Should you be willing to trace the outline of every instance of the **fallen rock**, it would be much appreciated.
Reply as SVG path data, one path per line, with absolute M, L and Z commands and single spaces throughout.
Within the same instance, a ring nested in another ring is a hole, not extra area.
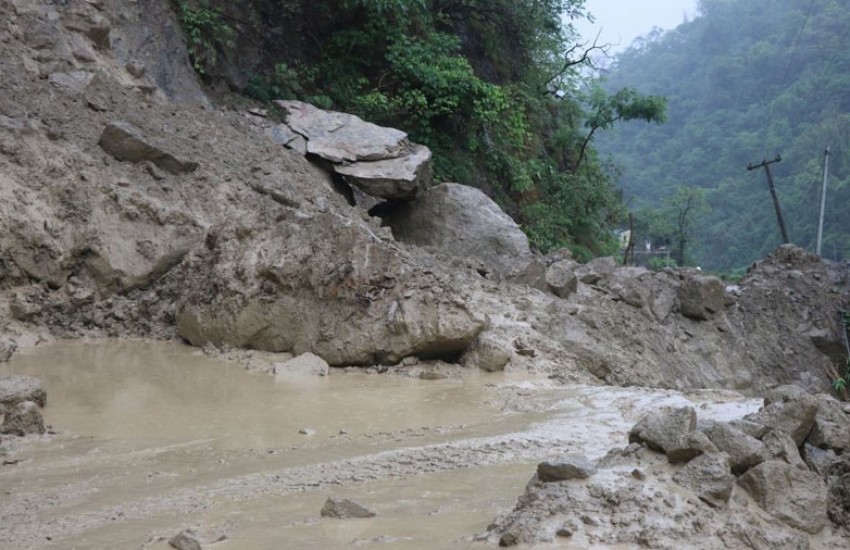
M 195 162 L 179 159 L 156 144 L 145 136 L 141 130 L 126 121 L 116 121 L 107 125 L 102 132 L 99 143 L 104 150 L 118 160 L 136 163 L 150 161 L 158 167 L 172 174 L 177 175 L 195 171 L 199 165 Z
M 385 219 L 397 240 L 461 258 L 479 260 L 486 269 L 508 277 L 521 274 L 532 258 L 527 237 L 515 222 L 500 209 L 498 205 L 478 189 L 454 183 L 443 183 L 428 190 L 415 200 L 392 209 Z
M 820 449 L 806 442 L 803 447 L 802 458 L 809 469 L 824 478 L 828 476 L 833 465 L 838 459 L 836 453 L 831 449 Z
M 731 496 L 735 481 L 735 477 L 731 472 L 731 468 L 727 454 L 723 453 L 707 453 L 693 459 L 673 476 L 673 481 L 682 486 L 692 491 L 704 502 L 715 508 L 722 508 L 726 507 Z
M 757 439 L 725 423 L 716 423 L 705 430 L 705 433 L 718 450 L 728 455 L 732 472 L 738 476 L 750 468 L 766 460 L 767 452 L 764 444 Z
M 561 456 L 554 460 L 539 463 L 537 467 L 537 473 L 538 479 L 542 482 L 554 482 L 575 479 L 586 479 L 596 473 L 596 467 L 585 455 L 578 453 L 570 453 Z
M 485 330 L 475 340 L 470 347 L 463 355 L 460 362 L 465 366 L 480 369 L 489 372 L 494 372 L 503 371 L 512 358 L 513 353 L 509 345 L 504 344 L 502 339 L 490 332 Z
M 701 454 L 719 451 L 709 438 L 703 432 L 695 431 L 688 434 L 686 438 L 673 442 L 671 446 L 665 450 L 669 463 L 681 463 L 688 462 Z
M 187 529 L 182 531 L 173 537 L 168 541 L 169 545 L 177 550 L 203 550 L 200 538 L 198 536 L 192 529 Z
M 365 518 L 376 517 L 375 513 L 357 502 L 353 500 L 329 497 L 321 511 L 321 516 L 340 519 L 359 518 Z
M 801 470 L 783 462 L 771 460 L 758 465 L 739 478 L 738 483 L 762 508 L 773 516 L 791 526 L 812 534 L 819 533 L 827 523 L 827 487 L 822 478 L 812 472 Z
M 6 410 L 3 423 L 0 426 L 0 433 L 22 437 L 31 434 L 42 434 L 46 431 L 44 425 L 43 418 L 38 405 L 34 402 L 30 401 L 24 401 Z
M 839 525 L 847 526 L 850 521 L 850 456 L 845 455 L 831 466 L 828 479 L 828 515 L 832 521 Z
M 651 413 L 639 421 L 629 432 L 629 443 L 644 443 L 650 448 L 657 451 L 666 453 L 668 449 L 679 449 L 696 427 L 696 413 L 692 407 L 683 407 L 667 412 L 657 412 Z
M 274 372 L 277 377 L 302 376 L 326 376 L 329 371 L 329 366 L 326 361 L 310 352 L 306 352 L 290 360 L 280 363 L 274 363 Z
M 616 259 L 609 257 L 603 257 L 592 260 L 583 266 L 578 270 L 577 275 L 582 283 L 590 285 L 595 285 L 603 279 L 611 274 L 618 266 Z
M 333 171 L 342 176 L 345 182 L 357 187 L 369 195 L 386 199 L 403 200 L 415 199 L 431 181 L 431 164 L 432 154 L 428 148 L 420 145 L 413 145 L 406 149 L 404 155 L 397 158 L 373 161 L 364 161 L 347 164 L 333 165 Z
M 11 358 L 17 349 L 17 345 L 13 341 L 7 340 L 0 340 L 0 363 L 8 362 Z M 2 389 L 0 389 L 0 395 L 2 395 Z M 2 384 L 2 379 L 0 379 L 0 384 Z
M 797 468 L 805 470 L 808 469 L 800 454 L 798 447 L 790 435 L 782 430 L 772 430 L 763 436 L 761 440 L 764 444 L 768 459 L 781 461 Z
M 577 265 L 573 260 L 563 260 L 554 263 L 549 266 L 546 272 L 545 280 L 550 291 L 557 296 L 565 299 L 578 290 L 578 278 L 575 273 Z
M 759 412 L 748 415 L 744 419 L 755 423 L 788 433 L 798 447 L 802 445 L 812 429 L 818 409 L 818 403 L 812 396 L 806 395 L 790 400 L 780 400 L 772 401 L 763 407 Z
M 11 408 L 20 403 L 27 401 L 31 401 L 36 403 L 42 407 L 46 405 L 47 394 L 42 382 L 38 378 L 21 375 L 11 375 L 11 376 L 0 378 L 0 412 L 3 407 Z
M 342 223 L 339 217 L 329 212 L 302 218 L 283 219 L 273 226 L 248 229 L 232 222 L 212 229 L 199 247 L 181 264 L 187 276 L 176 319 L 178 333 L 198 348 L 208 344 L 298 354 L 309 351 L 335 366 L 394 364 L 409 356 L 428 357 L 460 356 L 486 326 L 486 317 L 475 313 L 468 297 L 455 290 L 451 274 L 441 270 L 418 267 L 417 260 L 390 240 L 380 240 L 365 222 Z M 263 250 L 261 258 L 254 253 Z
M 725 285 L 716 277 L 691 275 L 686 277 L 678 289 L 678 298 L 682 315 L 697 320 L 707 320 L 723 310 L 725 303 Z
M 322 110 L 310 104 L 298 101 L 274 101 L 285 113 L 285 122 L 289 128 L 307 139 L 307 152 L 334 163 L 362 161 L 373 161 L 396 158 L 402 155 L 407 144 L 407 134 L 400 130 L 377 126 L 351 114 Z
M 844 411 L 840 403 L 827 395 L 820 395 L 816 397 L 819 406 L 815 416 L 812 429 L 806 440 L 809 444 L 822 449 L 830 449 L 840 454 L 850 450 L 850 418 Z

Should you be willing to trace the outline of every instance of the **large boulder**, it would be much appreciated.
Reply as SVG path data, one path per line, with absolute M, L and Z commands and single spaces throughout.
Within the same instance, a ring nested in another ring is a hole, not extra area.
M 653 412 L 641 419 L 629 432 L 629 443 L 642 443 L 654 450 L 665 453 L 669 450 L 681 448 L 683 442 L 687 441 L 690 435 L 696 429 L 696 413 L 692 407 L 683 407 L 667 412 Z
M 578 290 L 578 278 L 576 274 L 577 263 L 571 260 L 562 260 L 554 263 L 549 266 L 546 272 L 545 279 L 548 289 L 557 296 L 565 299 Z
M 500 209 L 498 205 L 478 189 L 454 183 L 444 183 L 430 189 L 416 200 L 399 206 L 391 211 L 386 220 L 397 240 L 462 258 L 480 262 L 485 270 L 493 271 L 505 276 L 520 275 L 532 258 L 527 237 L 515 222 Z
M 766 461 L 750 470 L 738 479 L 738 483 L 763 509 L 778 519 L 796 528 L 812 534 L 818 533 L 827 524 L 827 487 L 822 478 L 813 472 L 801 470 L 783 462 L 775 461 Z
M 686 277 L 678 289 L 678 298 L 682 315 L 697 320 L 708 320 L 724 309 L 726 300 L 724 284 L 717 278 L 709 276 L 697 276 L 693 275 Z
M 726 507 L 731 496 L 735 481 L 735 477 L 731 472 L 728 456 L 722 453 L 706 453 L 692 460 L 674 475 L 673 480 L 678 484 L 694 492 L 703 501 L 715 508 L 722 508 Z
M 332 365 L 365 365 L 395 363 L 407 356 L 456 358 L 466 350 L 485 326 L 486 318 L 473 312 L 469 297 L 454 289 L 460 287 L 448 273 L 426 263 L 429 258 L 415 258 L 400 248 L 387 236 L 381 238 L 363 221 L 346 221 L 330 212 L 311 214 L 294 212 L 271 227 L 245 227 L 230 223 L 211 229 L 203 245 L 195 249 L 182 266 L 185 291 L 177 315 L 177 330 L 181 336 L 198 347 L 208 344 L 299 354 L 310 351 Z
M 730 465 L 733 473 L 740 475 L 748 469 L 766 460 L 767 452 L 763 443 L 757 439 L 725 423 L 717 423 L 704 430 L 706 434 L 719 451 L 726 453 L 729 457 Z
M 580 453 L 570 453 L 561 456 L 556 459 L 539 463 L 537 469 L 537 473 L 538 479 L 542 482 L 553 482 L 570 480 L 575 479 L 586 479 L 596 473 L 596 466 L 584 455 Z
M 816 447 L 823 449 L 830 449 L 840 454 L 850 450 L 850 419 L 838 402 L 829 396 L 817 395 L 819 405 L 811 432 L 808 436 L 807 442 Z
M 405 150 L 405 154 L 399 157 L 367 162 L 365 161 L 347 164 L 335 165 L 333 169 L 338 174 L 343 176 L 344 181 L 359 188 L 368 195 L 388 199 L 413 199 L 419 194 L 421 189 L 429 183 L 431 178 L 431 151 L 426 147 L 419 145 L 413 145 Z
M 746 416 L 745 419 L 789 434 L 794 441 L 797 447 L 801 446 L 811 431 L 819 408 L 817 400 L 807 394 L 797 395 L 793 398 L 772 400 L 768 399 L 765 406 L 759 411 Z
M 41 434 L 45 432 L 45 428 L 42 415 L 38 406 L 35 402 L 29 401 L 24 401 L 11 408 L 6 410 L 3 422 L 0 426 L 0 434 L 7 434 L 19 436 L 24 436 L 30 434 Z

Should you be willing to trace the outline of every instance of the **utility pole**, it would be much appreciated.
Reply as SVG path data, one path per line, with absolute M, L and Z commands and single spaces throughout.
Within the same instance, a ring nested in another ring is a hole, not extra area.
M 828 170 L 830 150 L 829 146 L 826 146 L 824 154 L 824 159 L 823 178 L 821 200 L 816 247 L 816 253 L 819 257 L 821 254 L 821 250 L 823 229 L 825 208 L 828 175 Z
M 769 167 L 770 164 L 781 162 L 781 156 L 777 154 L 776 159 L 769 161 L 764 159 L 761 163 L 754 165 L 752 163 L 747 165 L 747 170 L 750 171 L 763 167 L 766 173 L 769 188 L 775 208 L 778 224 L 779 224 L 784 244 L 789 244 L 789 239 L 782 214 L 779 201 Z

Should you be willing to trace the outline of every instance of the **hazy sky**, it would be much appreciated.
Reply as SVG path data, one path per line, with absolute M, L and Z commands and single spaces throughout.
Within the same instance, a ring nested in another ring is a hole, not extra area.
M 646 34 L 656 26 L 665 29 L 676 28 L 683 20 L 685 15 L 694 16 L 698 0 L 586 0 L 586 9 L 595 16 L 596 21 L 593 25 L 585 21 L 577 22 L 577 26 L 586 40 L 592 40 L 601 27 L 600 43 L 612 43 L 615 51 L 627 48 L 635 37 Z

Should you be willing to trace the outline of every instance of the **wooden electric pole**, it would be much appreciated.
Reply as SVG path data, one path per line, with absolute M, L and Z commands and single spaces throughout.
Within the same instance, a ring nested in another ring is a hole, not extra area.
M 828 175 L 828 170 L 830 150 L 828 146 L 827 146 L 824 153 L 824 159 L 823 178 L 821 200 L 816 247 L 816 252 L 819 257 L 821 254 L 821 250 L 823 229 L 827 187 Z
M 770 164 L 781 162 L 781 156 L 777 155 L 775 159 L 769 161 L 764 159 L 760 164 L 753 165 L 752 163 L 747 166 L 748 171 L 750 171 L 763 167 L 766 173 L 769 188 L 775 208 L 777 219 L 781 232 L 783 240 L 783 243 L 788 244 L 789 240 L 782 213 L 779 201 L 769 167 Z

